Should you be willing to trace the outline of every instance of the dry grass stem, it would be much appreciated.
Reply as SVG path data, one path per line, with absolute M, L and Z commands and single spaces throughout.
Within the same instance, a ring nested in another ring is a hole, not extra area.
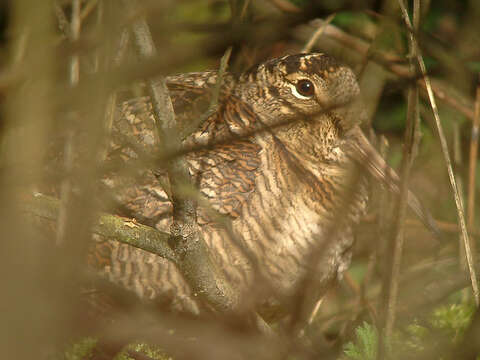
M 62 8 L 59 4 L 55 4 L 55 14 L 57 18 L 58 26 L 61 32 L 67 37 L 71 37 L 71 33 L 70 35 L 71 29 L 70 24 Z
M 225 52 L 221 59 L 216 82 L 215 86 L 213 90 L 212 97 L 207 111 L 196 119 L 192 119 L 191 123 L 187 124 L 188 126 L 181 130 L 181 136 L 182 140 L 190 135 L 196 130 L 210 117 L 218 110 L 218 103 L 220 95 L 223 82 L 223 78 L 226 71 L 231 54 L 232 50 L 232 47 L 229 47 Z
M 60 191 L 60 198 L 61 202 L 57 224 L 56 239 L 56 244 L 60 245 L 64 243 L 67 229 L 67 223 L 69 215 L 67 210 L 71 200 L 72 179 L 70 175 L 62 180 Z M 71 5 L 72 10 L 71 19 L 68 29 L 65 33 L 71 42 L 75 42 L 79 39 L 81 26 L 80 12 L 81 6 L 80 0 L 72 0 Z M 66 174 L 72 174 L 75 150 L 74 137 L 75 130 L 73 126 L 65 131 L 67 132 L 64 150 L 64 171 Z M 70 86 L 74 87 L 78 84 L 80 77 L 80 66 L 78 53 L 71 56 L 70 64 L 69 79 Z M 62 10 L 57 4 L 56 9 L 57 18 L 60 24 L 67 21 Z M 70 114 L 72 118 L 76 115 Z M 68 25 L 68 23 L 63 26 Z
M 243 3 L 242 9 L 241 9 L 239 18 L 242 20 L 244 19 L 247 13 L 247 10 L 250 4 L 251 0 L 245 0 Z
M 431 79 L 430 84 L 432 91 L 435 96 L 446 104 L 452 107 L 464 115 L 472 121 L 474 117 L 473 101 L 464 94 L 461 95 L 447 84 Z M 339 42 L 339 43 L 363 56 L 368 55 L 370 48 L 370 44 L 366 41 L 358 37 L 353 36 L 340 29 L 334 25 L 330 24 L 325 27 L 324 35 Z M 390 72 L 402 78 L 413 78 L 414 75 L 410 73 L 408 66 L 397 64 L 401 59 L 397 54 L 377 52 L 371 57 L 371 61 L 376 62 Z M 421 77 L 418 82 L 422 91 L 421 96 L 428 98 L 428 91 L 425 82 Z M 310 26 L 321 27 L 324 22 L 322 19 L 316 19 L 310 23 Z
M 415 154 L 418 153 L 419 135 L 418 129 L 419 125 L 418 88 L 415 82 L 408 90 L 407 117 L 400 175 L 401 182 L 397 205 L 393 216 L 394 222 L 393 231 L 390 239 L 393 251 L 392 256 L 393 259 L 390 271 L 388 297 L 384 328 L 384 335 L 387 339 L 391 338 L 395 322 L 398 293 L 400 271 L 404 242 L 405 222 L 407 208 L 409 180 L 411 168 Z M 409 41 L 410 61 L 410 72 L 416 75 L 417 69 L 414 60 L 416 53 L 414 42 L 413 34 L 410 33 Z M 415 31 L 418 31 L 420 12 L 420 7 L 419 0 L 414 0 L 414 15 Z M 378 353 L 385 353 L 384 349 Z
M 470 230 L 474 229 L 475 207 L 475 197 L 476 193 L 475 189 L 476 181 L 476 168 L 478 156 L 478 147 L 479 141 L 478 141 L 480 129 L 480 75 L 478 81 L 476 92 L 476 96 L 474 117 L 472 125 L 470 145 L 469 166 L 468 191 L 467 223 Z
M 90 14 L 98 5 L 99 4 L 99 0 L 90 0 L 84 5 L 82 10 L 80 16 L 81 21 L 85 20 Z
M 299 8 L 291 2 L 287 0 L 269 0 L 270 4 L 271 3 L 280 10 L 287 13 L 297 13 L 301 12 L 301 9 Z
M 422 55 L 421 51 L 413 35 L 413 43 L 417 53 L 416 57 L 419 64 L 432 109 L 440 141 L 443 154 L 446 164 L 449 178 L 454 195 L 458 218 L 462 234 L 464 244 L 469 272 L 474 298 L 477 305 L 480 305 L 480 295 L 478 287 L 478 282 L 472 253 L 461 200 L 460 196 L 454 175 L 447 142 L 440 119 L 435 99 L 435 97 Z M 414 34 L 409 16 L 404 4 L 403 0 L 398 0 L 402 11 L 402 15 L 410 33 Z
M 311 37 L 303 48 L 302 51 L 303 53 L 307 53 L 311 51 L 315 44 L 323 33 L 326 27 L 332 22 L 336 15 L 334 12 L 333 14 L 329 15 L 321 26 L 313 33 Z

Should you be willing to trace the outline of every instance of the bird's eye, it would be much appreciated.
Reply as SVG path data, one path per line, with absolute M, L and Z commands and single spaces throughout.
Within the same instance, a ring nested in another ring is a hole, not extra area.
M 313 83 L 309 80 L 304 79 L 299 81 L 296 84 L 296 89 L 299 94 L 305 97 L 310 97 L 314 95 L 314 87 Z

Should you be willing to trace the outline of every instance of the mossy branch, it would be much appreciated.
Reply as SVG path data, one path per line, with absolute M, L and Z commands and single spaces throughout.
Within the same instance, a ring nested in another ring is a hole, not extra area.
M 135 220 L 127 218 L 106 214 L 99 214 L 95 219 L 93 223 L 92 232 L 101 236 L 121 242 L 141 249 L 155 254 L 171 261 L 177 264 L 177 257 L 168 244 L 169 234 L 157 230 L 151 227 L 137 223 Z M 26 200 L 21 206 L 24 211 L 39 217 L 50 220 L 55 221 L 58 217 L 60 203 L 59 200 L 52 197 L 37 193 L 33 197 Z

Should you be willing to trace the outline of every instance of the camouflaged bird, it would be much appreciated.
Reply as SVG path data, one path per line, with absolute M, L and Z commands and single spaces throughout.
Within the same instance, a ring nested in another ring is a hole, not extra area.
M 360 163 L 369 162 L 368 170 L 378 177 L 385 176 L 386 165 L 364 138 L 359 128 L 361 113 L 358 106 L 359 88 L 353 71 L 324 53 L 290 55 L 267 61 L 252 68 L 238 77 L 227 73 L 222 81 L 218 111 L 207 119 L 184 143 L 186 148 L 197 149 L 185 155 L 192 176 L 204 201 L 198 201 L 197 215 L 199 227 L 214 260 L 224 272 L 233 287 L 241 293 L 256 294 L 255 303 L 260 305 L 286 302 L 295 292 L 301 280 L 309 272 L 317 279 L 317 296 L 321 296 L 349 265 L 355 227 L 366 208 L 367 195 L 364 172 L 359 171 Z M 195 296 L 177 268 L 167 260 L 124 244 L 108 241 L 98 241 L 90 261 L 102 270 L 109 279 L 148 299 L 166 299 L 172 308 L 198 313 L 200 308 Z M 134 218 L 168 232 L 171 222 L 172 206 L 164 187 L 151 170 L 134 169 L 136 177 L 111 177 L 105 182 L 116 191 L 117 200 Z M 113 135 L 115 142 L 110 154 L 128 163 L 140 159 L 142 154 L 155 154 L 158 148 L 155 141 L 154 120 L 148 96 L 125 101 L 118 109 Z M 217 72 L 202 72 L 166 77 L 178 123 L 185 127 L 204 113 L 208 106 L 217 80 Z M 223 227 L 218 215 L 229 217 L 234 235 L 240 239 L 247 255 Z M 264 298 L 258 278 L 274 290 Z M 313 264 L 312 254 L 318 254 Z

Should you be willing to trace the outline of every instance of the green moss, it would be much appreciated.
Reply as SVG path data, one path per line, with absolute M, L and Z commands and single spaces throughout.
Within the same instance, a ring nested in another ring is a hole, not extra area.
M 371 19 L 367 14 L 359 12 L 350 12 L 346 11 L 344 12 L 340 12 L 336 14 L 332 22 L 335 25 L 352 33 L 358 33 L 362 34 L 366 32 L 371 27 L 373 23 Z
M 480 61 L 471 61 L 473 62 L 468 62 L 467 65 L 469 69 L 475 72 L 480 72 Z
M 86 358 L 91 352 L 96 344 L 97 339 L 89 337 L 86 337 L 72 344 L 65 352 L 65 360 L 81 360 Z
M 475 307 L 472 303 L 466 302 L 441 305 L 433 310 L 422 319 L 413 319 L 411 323 L 395 331 L 391 338 L 386 340 L 389 359 L 421 358 L 423 353 L 439 347 L 447 345 L 454 346 L 461 340 L 464 333 L 468 327 L 475 311 Z M 378 340 L 378 334 L 374 326 L 365 322 L 355 330 L 355 340 L 344 345 L 344 359 L 349 360 L 365 360 L 376 359 Z
M 120 353 L 115 357 L 115 360 L 133 360 L 126 351 L 131 350 L 142 353 L 155 360 L 173 360 L 165 352 L 157 347 L 145 344 L 146 343 L 135 343 L 129 345 Z M 97 343 L 97 339 L 89 337 L 85 337 L 70 345 L 64 354 L 65 360 L 80 360 L 87 359 Z
M 407 111 L 406 104 L 402 103 L 395 103 L 387 102 L 381 104 L 377 113 L 375 117 L 373 125 L 376 130 L 382 133 L 387 132 L 400 132 L 404 130 L 406 118 Z
M 146 343 L 139 343 L 135 344 L 128 345 L 128 349 L 130 349 L 144 354 L 155 360 L 172 360 L 173 358 L 169 356 L 161 349 L 160 348 L 145 344 Z
M 375 327 L 365 322 L 355 330 L 356 337 L 355 342 L 350 342 L 346 344 L 344 349 L 344 353 L 347 359 L 356 360 L 375 360 L 377 356 L 378 339 L 378 335 Z
M 436 329 L 440 330 L 445 333 L 446 336 L 452 338 L 453 343 L 459 340 L 469 325 L 474 312 L 476 308 L 471 304 L 452 304 L 448 305 L 442 306 L 434 310 L 431 321 L 432 326 Z

